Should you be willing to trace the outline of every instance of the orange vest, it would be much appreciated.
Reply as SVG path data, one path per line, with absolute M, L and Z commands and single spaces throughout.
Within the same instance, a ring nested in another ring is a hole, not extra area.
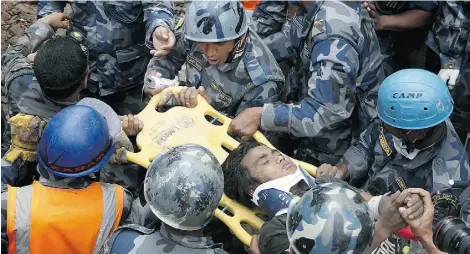
M 260 0 L 243 0 L 242 3 L 244 9 L 249 11 L 253 11 L 255 10 L 257 5 L 262 1 Z
M 123 207 L 124 191 L 121 186 L 94 182 L 84 189 L 63 189 L 44 186 L 36 181 L 31 185 L 19 188 L 8 186 L 7 219 L 7 233 L 9 241 L 9 247 L 8 251 L 10 254 L 25 253 L 83 254 L 98 253 L 108 236 L 120 223 Z

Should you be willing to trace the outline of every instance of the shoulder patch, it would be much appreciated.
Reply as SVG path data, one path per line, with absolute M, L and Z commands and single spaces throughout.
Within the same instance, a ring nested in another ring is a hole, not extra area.
M 388 144 L 388 143 L 384 135 L 383 129 L 382 125 L 380 128 L 379 141 L 382 148 L 385 153 L 389 156 L 392 154 L 392 150 Z
M 201 61 L 191 54 L 189 54 L 187 58 L 187 63 L 192 66 L 197 70 L 200 72 L 202 71 L 203 67 L 203 66 Z

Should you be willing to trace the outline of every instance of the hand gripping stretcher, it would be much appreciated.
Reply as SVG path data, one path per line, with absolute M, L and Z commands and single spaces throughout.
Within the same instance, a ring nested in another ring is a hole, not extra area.
M 170 89 L 174 94 L 178 94 L 183 89 L 180 87 L 170 87 L 153 97 L 148 104 L 137 116 L 145 123 L 143 129 L 137 136 L 137 144 L 140 150 L 138 153 L 127 152 L 128 161 L 135 163 L 143 167 L 148 168 L 152 160 L 161 152 L 169 148 L 184 144 L 196 144 L 201 145 L 209 149 L 216 156 L 221 164 L 228 155 L 226 149 L 232 151 L 240 144 L 226 133 L 231 120 L 214 109 L 200 96 L 197 97 L 198 105 L 194 108 L 178 107 L 174 107 L 163 113 L 157 112 L 156 108 L 160 100 L 162 95 Z M 262 212 L 254 212 L 233 200 L 229 198 L 224 194 L 220 202 L 220 207 L 224 207 L 230 211 L 234 216 L 231 216 L 225 213 L 220 209 L 216 209 L 215 216 L 227 225 L 235 236 L 241 240 L 245 245 L 250 246 L 251 235 L 243 229 L 242 223 L 246 223 L 256 230 L 259 230 L 264 222 L 256 215 Z M 315 175 L 316 169 L 314 166 L 300 161 L 292 160 L 297 164 L 309 172 L 310 174 Z M 264 136 L 259 131 L 254 134 L 254 139 L 272 148 L 274 148 Z M 222 125 L 215 125 L 206 120 L 207 115 L 218 120 Z

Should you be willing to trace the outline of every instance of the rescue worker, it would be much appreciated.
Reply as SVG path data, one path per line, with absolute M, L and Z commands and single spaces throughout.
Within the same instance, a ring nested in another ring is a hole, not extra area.
M 470 51 L 469 43 L 470 25 L 470 3 L 463 1 L 441 1 L 439 4 L 439 9 L 437 12 L 437 16 L 432 28 L 429 33 L 426 43 L 439 57 L 437 70 L 439 70 L 438 74 L 447 84 L 451 90 L 452 90 L 455 85 L 461 70 Z
M 299 7 L 298 3 L 291 1 L 261 1 L 257 6 L 254 12 L 251 20 L 252 22 L 252 27 L 271 50 L 278 63 L 282 64 L 287 60 L 295 55 L 294 50 L 290 41 L 289 33 L 290 25 L 288 22 L 294 17 L 295 13 Z M 282 43 L 285 47 L 281 47 L 278 43 Z M 290 69 L 286 66 L 280 66 Z
M 336 163 L 350 145 L 353 137 L 359 134 L 376 114 L 375 109 L 378 87 L 383 78 L 382 59 L 377 38 L 373 29 L 373 24 L 365 8 L 359 2 L 321 1 L 302 1 L 294 19 L 290 25 L 290 42 L 297 53 L 296 66 L 287 79 L 286 85 L 297 96 L 296 103 L 267 103 L 262 107 L 253 107 L 242 112 L 230 123 L 229 134 L 250 138 L 258 129 L 284 133 L 303 139 L 296 155 L 297 158 L 315 165 L 326 162 Z M 285 47 L 284 43 L 279 43 L 280 47 Z
M 369 13 L 375 24 L 375 28 L 384 60 L 383 61 L 384 72 L 386 77 L 399 70 L 407 68 L 425 68 L 425 46 L 424 42 L 432 22 L 433 13 L 438 6 L 438 2 L 426 1 L 404 1 L 400 2 L 394 1 L 370 1 L 364 3 Z
M 451 120 L 462 143 L 466 142 L 467 135 L 470 131 L 470 114 L 469 110 L 470 94 L 470 21 L 470 3 L 463 1 L 458 1 L 452 2 L 444 1 L 440 3 L 440 10 L 438 13 L 437 19 L 430 33 L 429 40 L 429 45 L 438 52 L 440 56 L 439 67 L 442 67 L 438 74 L 444 81 L 448 81 L 447 83 L 450 89 L 455 83 L 455 89 L 452 94 L 454 99 L 454 110 L 451 116 Z
M 222 248 L 221 244 L 215 244 L 210 237 L 204 237 L 203 232 L 204 226 L 212 219 L 214 211 L 217 207 L 223 193 L 223 174 L 219 163 L 214 155 L 204 147 L 196 145 L 189 144 L 171 148 L 161 153 L 153 160 L 148 169 L 144 183 L 144 196 L 152 211 L 162 222 L 159 232 L 152 228 L 147 228 L 132 224 L 119 227 L 106 242 L 104 253 L 112 253 L 117 254 L 126 253 L 173 253 L 177 254 L 184 253 L 226 253 Z
M 12 44 L 2 56 L 2 86 L 6 87 L 9 109 L 9 117 L 22 113 L 37 116 L 41 118 L 48 119 L 65 107 L 76 104 L 79 100 L 79 94 L 87 85 L 88 61 L 88 49 L 79 43 L 71 37 L 55 37 L 54 31 L 59 28 L 67 28 L 69 24 L 68 16 L 61 13 L 54 13 L 38 20 L 25 30 L 25 34 Z M 34 57 L 27 58 L 34 52 Z
M 126 219 L 129 213 L 132 198 L 131 194 L 118 185 L 94 182 L 89 175 L 100 170 L 108 161 L 113 154 L 115 143 L 120 127 L 109 125 L 119 119 L 116 115 L 102 115 L 96 110 L 90 107 L 82 105 L 75 105 L 64 109 L 52 117 L 45 129 L 37 148 L 38 160 L 39 181 L 35 181 L 30 185 L 22 187 L 13 187 L 9 185 L 6 191 L 2 193 L 2 243 L 8 243 L 8 253 L 99 253 L 108 235 L 122 222 Z
M 470 181 L 470 172 L 467 155 L 453 127 L 448 118 L 453 111 L 453 102 L 446 84 L 436 75 L 428 71 L 416 69 L 406 69 L 397 72 L 388 77 L 382 84 L 379 90 L 378 103 L 377 109 L 379 118 L 374 120 L 362 134 L 360 139 L 348 149 L 338 164 L 334 166 L 326 164 L 318 168 L 317 172 L 318 176 L 329 174 L 341 179 L 348 179 L 353 186 L 362 187 L 373 195 L 382 195 L 390 191 L 402 190 L 406 188 L 422 188 L 434 195 L 446 194 L 456 200 L 462 191 L 455 183 Z M 386 248 L 393 249 L 393 253 L 401 253 L 407 244 L 400 239 L 389 239 Z
M 152 65 L 147 66 L 151 57 L 149 50 L 155 55 L 163 55 L 168 53 L 175 41 L 172 31 L 174 24 L 170 1 L 153 1 L 103 1 L 69 2 L 71 9 L 70 17 L 72 21 L 70 27 L 67 31 L 68 34 L 77 34 L 83 44 L 90 49 L 88 84 L 87 88 L 83 93 L 90 96 L 98 97 L 111 106 L 119 115 L 136 114 L 145 106 L 141 100 L 141 92 L 146 71 L 154 69 Z M 38 1 L 38 18 L 56 12 L 63 13 L 67 1 Z
M 176 98 L 179 105 L 193 107 L 197 105 L 196 95 L 200 94 L 217 110 L 230 116 L 234 116 L 244 109 L 256 106 L 261 106 L 265 103 L 277 101 L 284 86 L 284 77 L 269 49 L 255 33 L 249 29 L 249 19 L 245 13 L 240 1 L 193 1 L 188 5 L 183 30 L 176 35 L 177 39 L 176 46 L 169 55 L 151 60 L 157 66 L 156 70 L 166 79 L 172 79 L 186 62 L 187 87 Z M 172 98 L 171 94 L 166 94 L 159 104 L 164 105 Z M 160 88 L 164 84 L 158 84 Z
M 259 239 L 252 240 L 263 253 L 284 253 L 289 246 L 289 242 L 286 233 L 286 213 L 290 203 L 318 184 L 333 182 L 343 182 L 333 177 L 321 177 L 314 179 L 303 170 L 278 151 L 256 142 L 249 142 L 241 143 L 227 158 L 222 166 L 224 172 L 225 190 L 227 196 L 248 207 L 258 206 L 271 218 L 263 226 L 260 232 Z M 375 219 L 380 220 L 375 225 L 382 234 L 377 241 L 385 239 L 390 233 L 402 228 L 406 225 L 398 212 L 398 207 L 406 207 L 410 218 L 418 218 L 423 212 L 422 202 L 418 195 L 410 196 L 398 192 L 390 196 L 380 196 L 372 197 L 369 193 L 359 190 L 354 190 L 367 200 Z M 388 219 L 380 221 L 382 217 Z
M 330 183 L 323 185 L 304 194 L 302 198 L 290 208 L 287 218 L 287 232 L 291 246 L 291 253 L 370 253 L 383 235 L 377 222 L 373 230 L 368 207 L 360 196 L 352 190 L 343 185 Z M 411 226 L 413 232 L 418 236 L 426 251 L 431 254 L 444 254 L 434 244 L 432 226 L 434 211 L 430 194 L 422 189 L 408 189 L 409 193 L 418 194 L 423 198 L 425 211 L 422 217 L 414 220 L 408 219 L 406 209 L 399 208 L 400 214 Z M 356 195 L 355 202 L 347 197 Z
M 467 59 L 457 80 L 455 89 L 452 94 L 455 102 L 454 106 L 454 110 L 450 118 L 460 139 L 463 144 L 468 145 L 467 137 L 470 132 L 470 67 L 470 38 L 467 45 Z M 467 155 L 470 148 L 466 146 Z
M 2 84 L 5 88 L 8 99 L 9 114 L 10 118 L 20 113 L 35 116 L 28 126 L 30 133 L 23 137 L 25 142 L 37 142 L 42 129 L 47 121 L 55 114 L 65 107 L 76 104 L 80 98 L 80 93 L 88 84 L 88 49 L 73 36 L 60 37 L 55 35 L 54 31 L 59 28 L 67 28 L 69 24 L 69 17 L 62 13 L 54 13 L 40 19 L 28 28 L 23 36 L 2 55 Z M 15 186 L 23 186 L 31 183 L 36 164 L 20 159 L 13 161 L 2 158 L 2 182 Z M 126 163 L 125 149 L 132 151 L 133 147 L 127 136 L 134 136 L 142 129 L 143 124 L 138 118 L 131 115 L 122 116 L 123 133 L 116 145 L 116 154 L 112 157 L 110 162 L 114 164 Z M 137 166 L 112 166 L 106 165 L 101 179 L 107 182 L 118 183 L 132 190 L 136 189 L 138 174 Z M 10 138 L 7 134 L 2 141 L 2 146 L 10 146 Z M 11 131 L 20 132 L 18 127 Z

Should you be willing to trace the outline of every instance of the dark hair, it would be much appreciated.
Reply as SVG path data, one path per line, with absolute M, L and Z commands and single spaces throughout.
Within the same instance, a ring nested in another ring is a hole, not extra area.
M 263 145 L 259 143 L 252 141 L 248 141 L 246 142 L 242 142 L 236 149 L 231 152 L 222 165 L 224 176 L 224 189 L 225 193 L 229 198 L 233 199 L 242 204 L 248 207 L 255 207 L 251 200 L 249 193 L 250 188 L 254 185 L 258 184 L 255 178 L 251 174 L 249 168 L 242 164 L 242 159 L 246 156 L 249 151 L 254 148 Z
M 34 72 L 40 86 L 45 95 L 57 99 L 64 99 L 71 95 L 77 90 L 84 78 L 88 67 L 88 55 L 86 47 L 80 44 L 73 39 L 68 37 L 57 37 L 44 43 L 39 49 L 36 54 L 33 66 Z

